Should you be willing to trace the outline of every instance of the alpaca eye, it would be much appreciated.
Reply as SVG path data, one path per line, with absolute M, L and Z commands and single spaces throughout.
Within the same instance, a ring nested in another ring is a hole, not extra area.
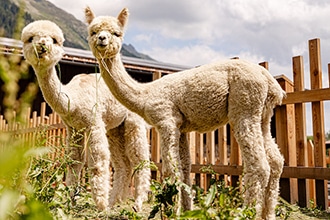
M 122 35 L 120 33 L 116 32 L 114 32 L 113 35 L 117 37 L 120 37 Z
M 97 35 L 96 34 L 96 32 L 94 30 L 91 34 L 91 36 Z
M 59 42 L 54 38 L 53 39 L 53 43 L 56 44 Z
M 32 43 L 33 39 L 33 36 L 31 36 L 28 40 L 29 43 Z

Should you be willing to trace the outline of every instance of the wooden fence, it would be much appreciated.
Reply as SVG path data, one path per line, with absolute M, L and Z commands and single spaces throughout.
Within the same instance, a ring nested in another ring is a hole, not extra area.
M 304 79 L 304 66 L 303 57 L 299 56 L 292 58 L 293 76 L 293 82 L 284 76 L 277 77 L 278 82 L 288 94 L 282 105 L 275 108 L 275 126 L 276 140 L 285 159 L 285 166 L 281 178 L 281 197 L 292 203 L 297 203 L 303 207 L 307 207 L 312 199 L 318 207 L 328 208 L 328 192 L 327 183 L 330 178 L 330 168 L 327 168 L 327 163 L 330 159 L 326 156 L 324 122 L 325 124 L 323 101 L 330 100 L 330 88 L 322 88 L 322 72 L 320 52 L 320 39 L 309 40 L 309 59 L 311 90 L 305 90 Z M 189 140 L 192 159 L 192 175 L 194 183 L 204 188 L 208 187 L 211 175 L 207 170 L 211 169 L 216 172 L 218 177 L 224 179 L 227 184 L 235 185 L 239 182 L 242 172 L 242 164 L 239 147 L 231 132 L 230 127 L 226 125 L 212 132 L 202 134 L 194 132 L 190 133 Z M 34 111 L 30 119 L 30 112 L 27 113 L 25 126 L 13 123 L 9 125 L 4 118 L 0 115 L 0 131 L 12 133 L 23 138 L 33 145 L 35 141 L 36 131 L 43 130 L 51 146 L 57 146 L 63 143 L 66 134 L 64 126 L 56 113 L 45 116 L 46 103 L 42 103 L 39 116 Z M 151 159 L 161 168 L 159 136 L 153 127 L 149 134 L 151 149 Z M 306 103 L 311 103 L 312 108 L 313 132 L 313 141 L 307 140 L 306 129 Z M 162 72 L 156 71 L 153 76 L 153 80 L 160 78 Z M 259 63 L 268 69 L 268 62 Z M 330 64 L 328 64 L 328 71 L 330 80 Z M 157 177 L 157 172 L 153 172 L 152 176 Z M 50 156 L 54 158 L 55 154 Z

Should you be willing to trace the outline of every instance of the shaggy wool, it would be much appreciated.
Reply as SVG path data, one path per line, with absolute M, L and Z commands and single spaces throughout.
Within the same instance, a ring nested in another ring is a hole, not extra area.
M 128 20 L 128 9 L 124 8 L 117 17 L 103 16 L 96 17 L 88 6 L 85 10 L 86 19 L 89 24 L 88 31 L 89 35 L 88 39 L 91 50 L 99 63 L 102 77 L 114 96 L 125 106 L 132 111 L 137 113 L 158 130 L 161 142 L 162 172 L 164 176 L 173 176 L 190 186 L 190 171 L 191 163 L 187 136 L 187 132 L 193 131 L 204 132 L 211 131 L 227 123 L 231 124 L 236 139 L 241 149 L 244 166 L 245 205 L 255 205 L 258 219 L 275 219 L 275 206 L 277 201 L 279 186 L 279 180 L 284 162 L 277 145 L 270 135 L 270 122 L 274 107 L 280 104 L 285 94 L 277 82 L 266 69 L 258 65 L 242 60 L 230 60 L 220 61 L 168 75 L 149 83 L 141 84 L 131 78 L 123 66 L 119 52 L 123 41 L 124 30 Z M 181 203 L 184 209 L 191 209 L 191 199 L 188 192 L 181 190 Z
M 107 209 L 116 203 L 125 200 L 129 194 L 129 189 L 133 171 L 141 162 L 149 160 L 149 146 L 146 133 L 147 125 L 141 117 L 129 111 L 114 98 L 99 74 L 77 74 L 68 84 L 63 85 L 57 75 L 55 67 L 64 54 L 63 45 L 64 39 L 62 31 L 57 25 L 50 21 L 42 20 L 28 24 L 22 31 L 23 52 L 27 62 L 31 64 L 35 72 L 40 88 L 45 99 L 52 109 L 59 114 L 67 129 L 67 152 L 74 161 L 67 173 L 66 180 L 66 185 L 73 185 L 80 182 L 81 171 L 85 162 L 85 153 L 88 152 L 88 166 L 91 173 L 90 181 L 93 198 L 97 206 L 101 210 Z M 135 201 L 136 209 L 141 210 L 142 202 L 146 200 L 150 185 L 150 170 L 147 166 L 135 173 Z M 115 171 L 113 179 L 113 189 L 110 193 L 110 161 Z M 80 137 L 85 134 L 86 139 Z

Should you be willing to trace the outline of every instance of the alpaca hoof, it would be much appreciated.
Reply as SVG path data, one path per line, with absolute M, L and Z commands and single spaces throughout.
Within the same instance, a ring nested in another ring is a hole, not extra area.
M 133 209 L 136 211 L 134 212 L 138 212 L 142 210 L 142 206 L 143 202 L 141 199 L 137 199 L 135 202 L 135 206 L 134 204 Z
M 108 204 L 109 204 L 108 207 L 110 207 L 110 208 L 114 206 L 116 203 L 117 202 L 116 199 L 112 198 L 110 198 Z
M 268 215 L 265 217 L 261 219 L 272 220 L 276 220 L 276 218 L 275 214 L 271 215 Z
M 98 209 L 101 211 L 107 210 L 109 206 L 109 203 L 107 199 L 101 198 L 95 198 L 95 202 Z

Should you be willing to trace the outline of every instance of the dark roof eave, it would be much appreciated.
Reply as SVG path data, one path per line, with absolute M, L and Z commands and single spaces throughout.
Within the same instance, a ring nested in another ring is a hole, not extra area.
M 155 69 L 166 70 L 170 72 L 175 72 L 180 71 L 191 68 L 191 67 L 186 66 L 167 63 L 151 60 L 142 59 L 131 57 L 126 56 L 122 56 L 122 60 L 125 65 L 130 65 L 135 66 L 146 67 L 150 69 L 154 68 Z M 95 64 L 96 60 L 91 51 L 87 50 L 72 48 L 68 47 L 64 47 L 65 55 L 63 58 L 65 60 L 75 62 L 90 63 Z M 19 53 L 22 53 L 22 47 L 23 45 L 21 41 L 13 39 L 0 37 L 0 45 L 4 46 L 8 49 L 3 52 L 7 53 L 11 53 L 12 49 L 14 48 L 19 50 Z

